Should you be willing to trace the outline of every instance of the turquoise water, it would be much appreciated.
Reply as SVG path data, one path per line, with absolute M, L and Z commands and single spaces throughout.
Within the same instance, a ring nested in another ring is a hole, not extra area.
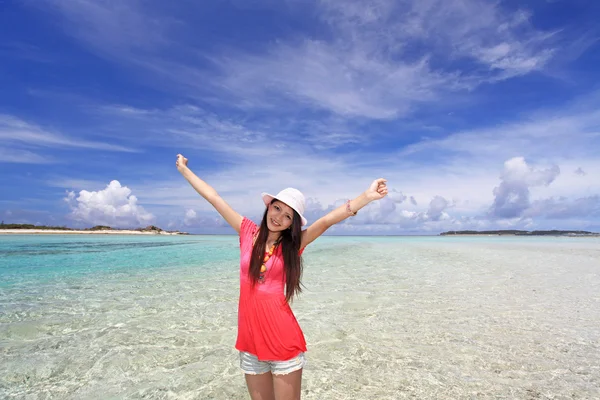
M 291 305 L 307 337 L 309 363 L 304 372 L 303 399 L 394 399 L 600 398 L 600 326 L 600 238 L 438 237 L 322 237 L 305 251 L 304 293 Z M 248 398 L 235 351 L 238 290 L 238 238 L 234 236 L 154 236 L 0 235 L 0 398 L 121 399 L 155 398 L 210 399 Z
M 107 274 L 136 274 L 158 269 L 197 266 L 206 274 L 219 273 L 218 269 L 211 268 L 229 263 L 235 264 L 237 259 L 237 236 L 152 236 L 120 235 L 116 236 L 52 235 L 0 235 L 0 285 L 5 286 L 23 284 L 92 274 L 97 276 Z
M 0 285 L 7 286 L 91 274 L 96 275 L 122 273 L 127 274 L 134 274 L 155 269 L 173 268 L 194 266 L 206 274 L 219 273 L 220 269 L 230 264 L 237 265 L 238 259 L 238 236 L 210 236 L 192 235 L 188 236 L 96 235 L 1 235 L 0 240 Z M 447 237 L 425 236 L 387 237 L 322 237 L 319 242 L 322 251 L 332 247 L 357 244 L 433 243 L 521 243 L 524 239 L 513 237 Z M 561 238 L 535 237 L 525 239 L 530 243 L 559 243 L 573 239 Z
M 188 236 L 96 235 L 1 235 L 0 240 L 0 287 L 16 285 L 25 285 L 92 274 L 94 276 L 117 274 L 133 275 L 159 269 L 196 267 L 199 273 L 216 274 L 231 265 L 238 265 L 238 236 L 208 236 L 192 235 Z M 443 240 L 447 242 L 473 240 L 472 238 L 444 238 L 424 237 L 371 237 L 365 240 L 374 243 L 418 242 L 427 242 Z M 338 246 L 364 243 L 365 237 L 326 237 L 321 239 L 326 250 L 328 244 Z M 499 239 L 475 238 L 479 241 L 494 240 Z M 501 240 L 514 240 L 509 237 Z

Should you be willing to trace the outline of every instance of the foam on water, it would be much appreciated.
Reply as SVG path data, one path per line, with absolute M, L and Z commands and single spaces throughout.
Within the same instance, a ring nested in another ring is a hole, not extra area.
M 600 240 L 583 238 L 322 238 L 310 246 L 305 253 L 305 293 L 292 305 L 307 338 L 309 363 L 304 371 L 303 392 L 304 399 L 500 399 L 600 399 Z M 173 398 L 248 399 L 234 348 L 238 289 L 237 237 L 84 237 L 36 237 L 0 239 L 0 397 L 42 399 Z

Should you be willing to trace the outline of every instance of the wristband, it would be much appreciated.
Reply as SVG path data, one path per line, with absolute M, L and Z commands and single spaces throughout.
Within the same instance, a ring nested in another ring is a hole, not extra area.
M 357 212 L 352 211 L 350 207 L 350 200 L 347 200 L 346 205 L 346 211 L 352 216 L 358 215 L 357 214 Z

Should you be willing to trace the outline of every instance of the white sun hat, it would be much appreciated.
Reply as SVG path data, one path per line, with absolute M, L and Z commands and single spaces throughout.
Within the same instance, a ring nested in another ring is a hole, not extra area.
M 305 208 L 305 198 L 303 194 L 298 190 L 294 188 L 286 188 L 279 192 L 276 196 L 263 192 L 262 195 L 263 201 L 266 206 L 268 206 L 274 198 L 284 203 L 290 207 L 294 210 L 300 215 L 301 221 L 301 225 L 303 226 L 307 224 L 307 220 L 303 215 Z

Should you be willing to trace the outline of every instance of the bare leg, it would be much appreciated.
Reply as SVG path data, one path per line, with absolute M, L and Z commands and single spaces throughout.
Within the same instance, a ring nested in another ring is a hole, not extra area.
M 273 375 L 274 391 L 276 400 L 300 400 L 301 396 L 302 369 L 300 369 L 291 373 L 283 375 Z
M 248 389 L 250 395 L 252 400 L 275 400 L 274 391 L 273 377 L 271 372 L 255 375 L 249 374 L 245 374 L 245 377 Z

